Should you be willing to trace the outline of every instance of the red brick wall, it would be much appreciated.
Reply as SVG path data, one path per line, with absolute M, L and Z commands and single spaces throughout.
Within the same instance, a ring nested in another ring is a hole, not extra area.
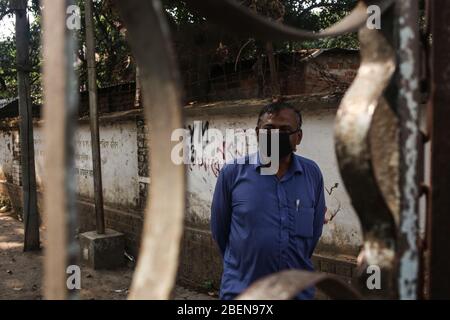
M 350 50 L 332 50 L 323 52 L 316 57 L 304 60 L 306 54 L 294 53 L 276 55 L 279 82 L 282 95 L 287 95 L 344 92 L 356 75 L 359 64 L 359 51 Z M 258 97 L 258 80 L 255 70 L 256 60 L 248 60 L 239 64 L 237 72 L 234 64 L 214 65 L 210 66 L 210 76 L 207 85 L 207 95 L 197 96 L 198 77 L 192 76 L 192 70 L 182 75 L 184 82 L 187 101 L 207 101 L 226 100 L 245 99 Z M 270 74 L 268 65 L 264 65 L 264 78 L 261 97 L 270 97 L 272 94 L 270 86 Z
M 98 108 L 100 114 L 103 114 L 111 112 L 131 110 L 137 108 L 134 106 L 135 92 L 135 83 L 125 83 L 127 84 L 122 84 L 104 88 L 98 88 Z M 84 116 L 89 114 L 89 93 L 86 91 L 81 93 L 80 97 L 79 108 L 79 115 Z
M 359 65 L 359 52 L 352 50 L 336 50 L 323 51 L 319 56 L 305 60 L 306 53 L 293 53 L 276 55 L 276 60 L 278 71 L 281 94 L 286 95 L 329 93 L 341 93 L 345 91 L 354 79 Z M 258 97 L 258 81 L 254 68 L 256 60 L 249 60 L 239 63 L 237 73 L 234 63 L 222 65 L 211 65 L 209 69 L 209 80 L 205 83 L 207 87 L 206 94 L 198 95 L 199 79 L 192 70 L 181 70 L 181 74 L 184 84 L 184 103 L 195 101 L 211 101 L 245 99 Z M 134 109 L 135 89 L 134 82 L 98 89 L 99 110 L 101 114 L 117 111 L 124 111 Z M 264 83 L 261 97 L 270 97 L 272 94 L 270 86 L 270 73 L 267 65 L 264 65 Z M 88 115 L 89 106 L 88 101 L 88 92 L 82 92 L 80 99 L 80 116 Z

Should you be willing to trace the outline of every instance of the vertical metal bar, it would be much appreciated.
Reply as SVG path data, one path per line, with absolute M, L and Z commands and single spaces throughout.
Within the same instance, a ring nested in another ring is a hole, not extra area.
M 422 89 L 428 94 L 428 99 L 424 114 L 426 118 L 425 126 L 422 133 L 423 151 L 423 156 L 422 165 L 423 175 L 421 183 L 421 194 L 424 198 L 425 204 L 424 231 L 424 237 L 421 242 L 421 248 L 419 270 L 420 287 L 419 298 L 423 300 L 429 299 L 430 280 L 429 273 L 430 234 L 429 231 L 431 224 L 431 190 L 429 178 L 429 171 L 426 172 L 429 166 L 426 152 L 430 150 L 431 140 L 430 142 L 432 126 L 431 120 L 432 116 L 431 88 L 432 80 L 430 60 L 431 54 L 431 0 L 425 0 L 424 6 L 425 12 L 425 27 L 422 33 L 422 40 L 421 45 L 423 46 L 422 69 L 421 75 L 422 83 Z
M 418 159 L 418 147 L 419 129 L 418 125 L 419 105 L 419 46 L 420 40 L 418 22 L 418 1 L 414 0 L 396 1 L 396 8 L 398 51 L 398 88 L 397 109 L 399 118 L 400 140 L 400 221 L 398 243 L 398 287 L 400 299 L 417 299 L 419 257 L 417 245 L 418 233 L 418 201 L 419 193 L 417 167 Z
M 78 117 L 79 92 L 78 79 L 78 75 L 75 69 L 75 60 L 77 49 L 77 29 L 73 27 L 69 28 L 66 22 L 65 35 L 65 47 L 67 84 L 65 90 L 66 99 L 65 126 L 64 144 L 65 154 L 65 180 L 66 206 L 67 221 L 66 225 L 67 231 L 67 255 L 68 265 L 78 265 L 79 249 L 79 244 L 76 238 L 77 232 L 78 220 L 76 198 L 76 190 L 77 186 L 76 181 L 75 154 L 75 145 L 76 121 Z M 68 299 L 77 299 L 78 295 L 76 290 L 72 290 L 68 292 Z M 65 0 L 66 6 L 66 14 L 68 8 L 75 5 L 76 0 Z M 82 19 L 79 15 L 76 19 Z M 72 11 L 71 16 L 75 15 Z
M 431 76 L 432 80 L 431 95 L 431 162 L 431 200 L 429 204 L 431 213 L 428 237 L 428 247 L 430 251 L 429 279 L 429 298 L 434 299 L 450 299 L 450 257 L 448 253 L 450 242 L 449 232 L 450 226 L 450 198 L 448 194 L 448 174 L 450 170 L 450 127 L 447 121 L 450 113 L 450 29 L 447 24 L 450 19 L 450 7 L 447 0 L 432 0 L 431 4 L 431 30 L 433 41 L 431 49 Z
M 66 272 L 68 265 L 76 265 L 79 250 L 75 237 L 75 229 L 77 220 L 76 209 L 76 192 L 74 158 L 74 145 L 75 121 L 78 105 L 78 84 L 74 68 L 75 48 L 75 29 L 66 21 L 66 13 L 69 8 L 74 8 L 74 0 L 59 1 L 43 0 L 43 50 L 44 64 L 43 68 L 45 137 L 46 143 L 46 161 L 44 202 L 48 239 L 46 247 L 45 266 L 45 298 L 50 299 L 76 298 L 76 290 L 68 292 L 66 281 Z
M 96 229 L 98 234 L 105 234 L 105 228 L 103 202 L 102 184 L 101 163 L 99 127 L 98 114 L 97 91 L 95 60 L 95 42 L 94 33 L 93 10 L 93 5 L 92 0 L 85 0 L 85 13 L 86 39 L 87 55 L 86 53 L 88 72 L 89 106 L 90 114 L 91 145 L 92 149 L 93 170 L 94 190 L 96 221 Z
M 21 162 L 23 201 L 24 233 L 24 251 L 37 250 L 40 248 L 39 218 L 37 207 L 37 199 L 34 152 L 33 126 L 32 109 L 29 74 L 30 70 L 29 53 L 29 41 L 30 37 L 29 30 L 29 24 L 26 13 L 27 0 L 16 0 L 11 2 L 11 7 L 15 11 L 16 23 L 16 45 L 18 84 L 19 106 L 20 128 Z

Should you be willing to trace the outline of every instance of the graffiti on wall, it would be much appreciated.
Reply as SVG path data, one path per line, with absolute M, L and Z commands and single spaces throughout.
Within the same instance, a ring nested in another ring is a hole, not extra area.
M 224 131 L 216 128 L 210 128 L 210 121 L 195 121 L 191 124 L 187 125 L 188 136 L 186 140 L 188 146 L 184 149 L 189 151 L 188 159 L 189 159 L 188 167 L 190 171 L 197 169 L 202 170 L 213 175 L 217 178 L 220 171 L 224 164 L 233 160 L 241 158 L 256 151 L 256 133 L 254 129 L 242 128 L 226 128 Z

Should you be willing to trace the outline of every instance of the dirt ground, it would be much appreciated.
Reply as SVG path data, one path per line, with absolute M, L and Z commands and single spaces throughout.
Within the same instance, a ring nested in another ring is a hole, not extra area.
M 42 286 L 43 272 L 43 252 L 23 252 L 23 223 L 17 220 L 11 211 L 4 213 L 0 213 L 0 299 L 17 300 L 15 299 L 38 300 L 43 298 Z M 118 270 L 110 271 L 97 271 L 81 265 L 81 271 L 82 275 L 81 284 L 81 289 L 79 295 L 80 299 L 106 299 L 117 300 L 126 299 L 131 282 L 133 271 L 133 267 L 129 265 Z M 180 286 L 176 286 L 173 293 L 173 299 L 180 300 L 192 300 L 215 299 L 215 297 L 202 293 L 196 292 Z M 45 236 L 45 229 L 40 233 Z

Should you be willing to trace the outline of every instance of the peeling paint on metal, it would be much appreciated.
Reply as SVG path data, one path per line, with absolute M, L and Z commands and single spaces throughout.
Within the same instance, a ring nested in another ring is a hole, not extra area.
M 401 190 L 400 235 L 405 238 L 400 249 L 398 286 L 400 299 L 417 299 L 417 283 L 419 258 L 417 245 L 418 225 L 417 201 L 418 189 L 416 178 L 417 172 L 418 151 L 417 147 L 418 131 L 418 102 L 416 98 L 419 83 L 415 50 L 418 50 L 418 40 L 417 30 L 413 30 L 412 26 L 417 23 L 413 11 L 417 11 L 412 1 L 401 1 L 399 5 L 398 13 L 399 31 L 399 67 L 400 73 L 399 108 L 401 135 L 401 158 L 402 176 Z

